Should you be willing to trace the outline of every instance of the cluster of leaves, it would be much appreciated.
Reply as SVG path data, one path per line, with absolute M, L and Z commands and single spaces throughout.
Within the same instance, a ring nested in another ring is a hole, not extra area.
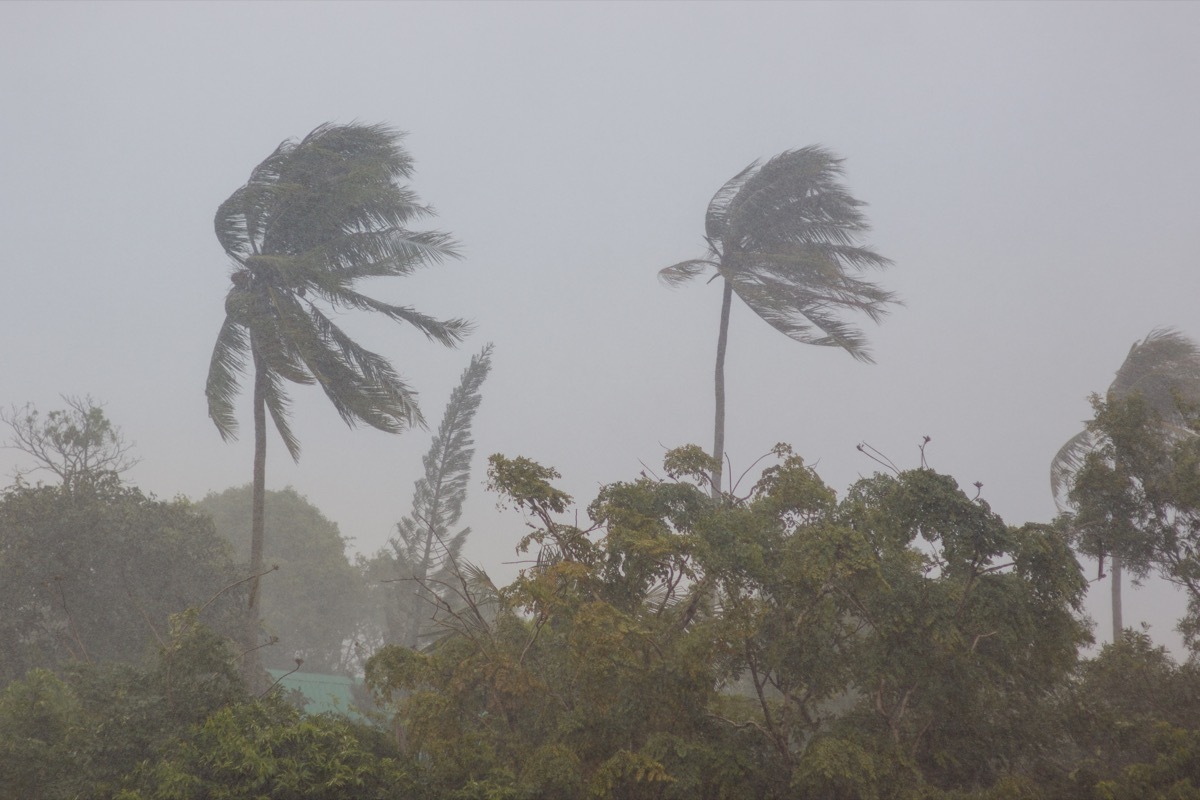
M 674 451 L 666 461 L 667 477 L 606 486 L 587 510 L 595 525 L 587 530 L 559 522 L 572 500 L 552 485 L 555 472 L 524 459 L 492 458 L 489 480 L 514 505 L 529 513 L 534 527 L 524 544 L 537 552 L 536 564 L 504 589 L 463 595 L 476 600 L 446 620 L 446 636 L 423 652 L 387 647 L 368 663 L 368 682 L 393 711 L 400 742 L 421 765 L 430 790 L 460 797 L 896 797 L 990 786 L 1013 773 L 1014 765 L 1037 762 L 1048 737 L 1032 736 L 1024 723 L 1047 705 L 1074 668 L 1077 649 L 1089 637 L 1077 614 L 1086 584 L 1064 538 L 1046 526 L 1010 527 L 946 477 L 925 469 L 862 480 L 841 503 L 800 458 L 781 446 L 779 464 L 767 469 L 748 497 L 712 499 L 705 489 L 713 464 L 698 447 Z

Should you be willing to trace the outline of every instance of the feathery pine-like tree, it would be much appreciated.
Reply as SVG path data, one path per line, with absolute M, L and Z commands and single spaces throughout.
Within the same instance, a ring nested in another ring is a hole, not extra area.
M 421 643 L 423 623 L 432 619 L 439 603 L 447 602 L 459 580 L 459 553 L 471 529 L 451 531 L 460 519 L 467 492 L 471 463 L 474 453 L 471 425 L 481 401 L 481 387 L 490 370 L 492 349 L 490 344 L 472 359 L 450 399 L 437 432 L 423 461 L 424 475 L 415 484 L 412 512 L 397 524 L 397 535 L 389 542 L 393 551 L 386 556 L 393 561 L 399 578 L 392 608 L 388 609 L 389 639 L 415 650 Z

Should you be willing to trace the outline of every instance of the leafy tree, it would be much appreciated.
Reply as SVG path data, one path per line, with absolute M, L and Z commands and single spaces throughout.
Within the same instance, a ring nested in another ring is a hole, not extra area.
M 305 671 L 331 673 L 348 671 L 354 658 L 348 644 L 364 621 L 365 587 L 360 573 L 346 557 L 347 539 L 340 534 L 339 527 L 293 488 L 265 492 L 266 523 L 264 560 L 279 568 L 265 576 L 263 590 L 265 610 L 262 622 L 267 632 L 278 639 L 277 644 L 263 649 L 263 662 L 268 668 L 294 669 L 296 657 L 303 660 Z M 211 517 L 217 533 L 232 545 L 237 560 L 244 564 L 250 560 L 250 544 L 243 535 L 251 519 L 252 487 L 247 485 L 208 495 L 196 504 L 196 510 Z
M 412 391 L 385 358 L 360 346 L 334 322 L 329 312 L 345 308 L 377 312 L 393 320 L 413 326 L 431 339 L 451 347 L 461 340 L 470 326 L 463 320 L 440 321 L 414 309 L 382 302 L 354 289 L 362 279 L 402 276 L 456 254 L 453 240 L 444 233 L 410 231 L 408 224 L 431 213 L 401 181 L 412 176 L 412 160 L 400 145 L 400 134 L 386 125 L 321 125 L 300 141 L 285 140 L 218 209 L 215 222 L 216 235 L 233 265 L 224 321 L 215 344 L 207 380 L 208 413 L 224 439 L 235 435 L 237 427 L 233 404 L 241 374 L 249 367 L 254 378 L 253 407 L 255 442 L 250 566 L 257 577 L 263 565 L 266 429 L 268 412 L 291 457 L 299 459 L 299 444 L 288 423 L 288 397 L 284 383 L 319 384 L 344 421 L 394 433 L 423 422 Z M 248 675 L 256 669 L 260 608 L 258 577 L 250 581 L 248 626 L 244 639 Z
M 132 454 L 132 446 L 104 414 L 103 407 L 88 397 L 63 396 L 67 408 L 50 411 L 44 418 L 31 404 L 0 412 L 0 420 L 11 429 L 8 447 L 20 450 L 35 460 L 37 466 L 18 470 L 15 476 L 19 482 L 34 471 L 49 471 L 58 478 L 65 492 L 73 492 L 89 488 L 98 483 L 118 481 L 120 475 L 136 465 L 137 460 Z
M 915 764 L 924 781 L 949 790 L 994 785 L 1019 764 L 1041 761 L 1057 742 L 1037 721 L 1075 665 L 1077 649 L 1091 639 L 1079 616 L 1087 584 L 1074 557 L 1057 530 L 1045 525 L 1008 526 L 981 500 L 967 497 L 952 479 L 924 468 L 890 476 L 878 475 L 855 486 L 840 507 L 841 523 L 864 536 L 877 560 L 879 581 L 854 592 L 847 610 L 867 627 L 851 667 L 854 685 L 862 695 L 853 713 L 833 727 L 839 734 L 862 744 L 873 730 L 875 747 L 900 763 Z
M 75 664 L 60 677 L 44 670 L 33 670 L 22 680 L 10 684 L 0 696 L 0 797 L 33 800 L 82 797 L 107 798 L 117 796 L 137 767 L 218 709 L 246 698 L 225 639 L 199 623 L 196 609 L 174 616 L 155 660 L 143 666 Z
M 1181 333 L 1168 327 L 1152 330 L 1143 340 L 1134 343 L 1106 392 L 1105 402 L 1113 402 L 1139 396 L 1170 438 L 1192 435 L 1185 426 L 1181 401 L 1185 404 L 1200 402 L 1200 346 Z M 1089 455 L 1101 452 L 1110 441 L 1105 431 L 1093 421 L 1061 447 L 1051 463 L 1051 488 L 1060 510 L 1067 511 L 1076 507 L 1070 493 Z M 1121 586 L 1124 558 L 1118 548 L 1114 549 L 1112 531 L 1080 530 L 1077 524 L 1076 532 L 1084 553 L 1100 559 L 1102 572 L 1104 556 L 1111 556 L 1113 642 L 1121 641 L 1123 628 L 1121 599 Z
M 661 270 L 659 275 L 668 285 L 678 286 L 710 270 L 721 280 L 723 291 L 715 371 L 715 413 L 713 457 L 717 462 L 710 478 L 714 497 L 719 493 L 724 455 L 725 401 L 724 366 L 732 298 L 734 294 L 773 328 L 802 343 L 840 347 L 860 361 L 871 362 L 864 334 L 841 318 L 844 312 L 861 312 L 877 322 L 898 298 L 859 276 L 864 269 L 883 269 L 892 263 L 858 240 L 870 228 L 861 206 L 841 182 L 842 160 L 823 147 L 812 146 L 779 154 L 761 165 L 757 161 L 733 177 L 715 194 L 708 207 L 705 223 L 706 257 L 684 261 Z
M 242 619 L 236 607 L 242 602 L 235 591 L 222 591 L 238 581 L 229 548 L 215 533 L 211 521 L 183 499 L 165 502 L 144 496 L 138 489 L 102 483 L 87 492 L 66 492 L 60 487 L 13 486 L 0 497 L 0 641 L 0 681 L 12 681 L 34 667 L 59 668 L 68 661 L 141 663 L 150 653 L 153 640 L 166 636 L 168 617 L 191 606 L 204 607 L 204 620 L 227 632 Z
M 864 480 L 841 503 L 802 460 L 781 446 L 779 464 L 766 470 L 748 497 L 714 501 L 705 490 L 713 459 L 694 447 L 667 454 L 666 477 L 605 486 L 588 510 L 590 529 L 559 522 L 572 500 L 552 485 L 557 473 L 526 460 L 491 457 L 489 483 L 532 519 L 523 547 L 536 549 L 536 562 L 494 595 L 497 613 L 483 615 L 470 603 L 445 621 L 450 634 L 423 652 L 384 647 L 368 664 L 368 681 L 397 710 L 397 732 L 434 790 L 466 796 L 679 798 L 690 797 L 916 797 L 1001 784 L 1011 765 L 1032 757 L 1046 740 L 1024 724 L 1070 672 L 1087 631 L 1076 617 L 1086 584 L 1068 546 L 1046 526 L 1008 527 L 982 503 L 966 497 L 950 479 L 925 469 Z
M 1179 415 L 1179 425 L 1165 421 L 1140 394 L 1121 399 L 1092 399 L 1097 414 L 1089 426 L 1102 444 L 1088 455 L 1074 478 L 1070 498 L 1076 509 L 1071 523 L 1083 545 L 1095 552 L 1111 552 L 1142 575 L 1152 570 L 1183 588 L 1189 595 L 1189 611 L 1179 627 L 1194 648 L 1200 628 L 1200 564 L 1195 556 L 1200 550 L 1200 406 Z
M 389 641 L 414 649 L 418 647 L 438 607 L 455 601 L 451 599 L 458 586 L 460 572 L 459 553 L 471 529 L 465 528 L 457 532 L 451 530 L 459 521 L 467 492 L 471 463 L 474 453 L 471 425 L 481 400 L 481 387 L 490 370 L 492 347 L 488 345 L 472 359 L 447 405 L 441 423 L 423 460 L 424 476 L 416 482 L 411 513 L 397 524 L 397 536 L 390 541 L 390 550 L 381 551 L 371 569 L 382 580 L 389 581 L 385 609 Z
M 1119 643 L 1105 645 L 1094 658 L 1081 662 L 1073 681 L 1065 694 L 1066 724 L 1070 745 L 1063 748 L 1076 783 L 1090 784 L 1119 778 L 1126 769 L 1136 764 L 1152 764 L 1162 751 L 1161 745 L 1163 729 L 1196 729 L 1200 723 L 1200 666 L 1192 661 L 1177 665 L 1162 646 L 1154 646 L 1146 633 L 1125 630 Z
M 1200 730 L 1175 728 L 1163 723 L 1157 726 L 1155 745 L 1157 751 L 1152 762 L 1131 764 L 1115 779 L 1100 782 L 1096 788 L 1096 796 L 1101 800 L 1140 800 L 1144 798 L 1169 798 L 1173 800 L 1200 800 Z
M 136 788 L 123 794 L 119 800 L 206 800 L 215 796 L 232 800 L 256 800 L 266 797 L 294 800 L 341 800 L 350 796 L 359 800 L 406 800 L 413 797 L 413 780 L 384 731 L 334 715 L 304 716 L 297 710 L 276 701 L 233 704 L 217 710 L 179 741 L 160 749 L 155 760 L 142 765 L 131 781 Z

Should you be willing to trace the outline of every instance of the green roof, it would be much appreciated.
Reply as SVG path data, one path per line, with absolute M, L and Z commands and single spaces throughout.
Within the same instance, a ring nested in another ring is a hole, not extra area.
M 348 676 L 299 672 L 289 672 L 285 670 L 269 669 L 270 676 L 285 690 L 297 690 L 305 697 L 306 703 L 303 710 L 308 714 L 335 713 L 361 719 L 353 693 L 359 681 Z

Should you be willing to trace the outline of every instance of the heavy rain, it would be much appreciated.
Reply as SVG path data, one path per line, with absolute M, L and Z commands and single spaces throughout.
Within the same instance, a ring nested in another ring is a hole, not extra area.
M 4 241 L 0 436 L 0 798 L 709 798 L 1200 797 L 1200 677 L 1194 661 L 1200 624 L 1200 355 L 1193 240 L 1200 211 L 1200 5 L 1178 3 L 260 3 L 3 3 L 0 241 Z

